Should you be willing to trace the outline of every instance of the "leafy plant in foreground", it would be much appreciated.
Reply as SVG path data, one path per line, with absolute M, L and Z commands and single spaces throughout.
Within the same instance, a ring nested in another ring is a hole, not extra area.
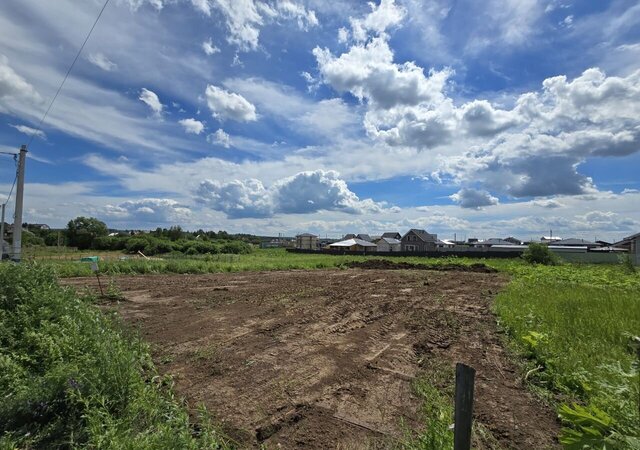
M 0 268 L 0 394 L 3 400 L 0 404 L 0 448 L 63 448 L 192 449 L 225 447 L 224 440 L 204 421 L 197 433 L 191 424 L 187 413 L 173 396 L 168 381 L 158 376 L 151 360 L 148 347 L 138 339 L 127 334 L 114 319 L 106 316 L 91 304 L 92 298 L 80 298 L 72 290 L 60 287 L 51 270 L 38 266 L 2 264 Z

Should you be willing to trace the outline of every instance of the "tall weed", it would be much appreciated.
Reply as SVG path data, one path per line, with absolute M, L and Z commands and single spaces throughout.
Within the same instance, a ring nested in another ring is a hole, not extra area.
M 92 299 L 79 297 L 71 290 L 60 287 L 52 271 L 40 266 L 0 264 L 0 394 L 3 400 L 0 404 L 0 448 L 71 448 L 78 447 L 128 449 L 221 448 L 226 444 L 216 430 L 205 423 L 196 434 L 186 412 L 172 394 L 166 380 L 161 379 L 156 372 L 145 344 L 122 329 L 113 317 L 106 316 L 91 304 Z

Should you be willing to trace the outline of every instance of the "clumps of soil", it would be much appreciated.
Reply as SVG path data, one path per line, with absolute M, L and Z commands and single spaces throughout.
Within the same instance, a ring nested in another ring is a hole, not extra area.
M 427 272 L 416 270 L 300 270 L 199 275 L 149 275 L 117 278 L 118 286 L 127 300 L 103 307 L 115 310 L 149 342 L 160 373 L 172 375 L 175 392 L 190 405 L 204 404 L 214 415 L 217 425 L 241 448 L 299 448 L 384 449 L 400 447 L 403 440 L 424 430 L 423 399 L 415 394 L 414 383 L 426 373 L 442 372 L 442 389 L 454 382 L 455 364 L 461 362 L 476 369 L 474 411 L 476 422 L 504 449 L 532 450 L 558 448 L 559 425 L 554 411 L 538 401 L 523 384 L 521 375 L 503 346 L 491 308 L 493 293 L 504 287 L 508 277 L 498 274 L 451 272 L 428 272 L 429 284 L 424 284 Z M 96 278 L 65 280 L 66 285 L 98 287 Z M 390 268 L 435 269 L 427 266 L 391 263 Z M 484 444 L 485 436 L 478 449 L 498 448 Z M 390 264 L 376 259 L 367 264 Z M 470 268 L 454 266 L 456 271 Z
M 373 259 L 364 261 L 354 261 L 345 264 L 350 268 L 386 270 L 421 270 L 444 271 L 472 272 L 479 273 L 495 273 L 499 271 L 482 263 L 475 263 L 470 265 L 456 264 L 427 265 L 423 264 L 418 264 L 406 262 L 398 262 L 380 259 Z

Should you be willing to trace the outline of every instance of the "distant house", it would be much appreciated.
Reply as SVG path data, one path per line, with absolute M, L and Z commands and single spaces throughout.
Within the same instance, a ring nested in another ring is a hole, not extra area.
M 352 238 L 330 244 L 329 248 L 333 250 L 360 251 L 368 252 L 366 251 L 375 252 L 377 249 L 377 245 L 373 243 L 360 239 L 356 238 Z
M 562 238 L 561 237 L 549 236 L 542 236 L 540 239 L 540 243 L 550 243 L 562 240 Z
M 343 240 L 353 239 L 357 238 L 357 235 L 353 234 L 354 233 L 350 233 L 343 236 Z
M 438 239 L 436 243 L 437 248 L 442 249 L 449 249 L 454 248 L 456 244 L 454 241 L 445 239 L 443 240 Z
M 318 236 L 311 234 L 307 233 L 303 233 L 296 236 L 296 249 L 316 250 L 318 247 Z
M 550 241 L 550 245 L 557 246 L 580 247 L 594 248 L 600 246 L 599 244 L 587 240 L 575 238 L 570 238 L 566 239 L 555 240 L 551 242 Z
M 623 240 L 613 244 L 613 247 L 626 249 L 630 255 L 635 258 L 635 264 L 640 264 L 640 233 L 636 233 L 636 234 L 623 238 Z
M 500 246 L 508 245 L 506 246 L 515 245 L 521 245 L 519 244 L 515 244 L 510 241 L 505 240 L 507 239 L 495 238 L 491 238 L 481 241 L 480 241 L 473 243 L 474 248 L 475 247 L 491 247 L 495 245 L 502 245 Z
M 389 237 L 382 237 L 376 241 L 377 249 L 378 252 L 397 252 L 401 251 L 402 245 L 401 240 Z
M 390 238 L 400 240 L 402 239 L 402 235 L 400 233 L 396 232 L 386 232 L 382 234 L 381 238 Z
M 504 241 L 509 242 L 512 244 L 517 245 L 522 245 L 523 242 L 520 240 L 514 237 L 510 237 L 512 236 L 505 238 Z
M 29 223 L 28 228 L 31 228 L 43 230 L 50 230 L 50 226 L 46 224 L 37 224 L 33 223 L 35 224 L 30 224 Z
M 373 242 L 373 241 L 370 235 L 366 234 L 359 234 L 355 237 L 358 239 L 365 240 L 363 241 Z
M 402 251 L 413 252 L 435 251 L 436 249 L 438 239 L 436 234 L 431 234 L 421 229 L 410 229 L 401 239 L 401 247 Z
M 292 247 L 292 239 L 288 238 L 280 237 L 276 237 L 278 238 L 273 238 L 266 240 L 260 242 L 260 248 L 271 248 Z

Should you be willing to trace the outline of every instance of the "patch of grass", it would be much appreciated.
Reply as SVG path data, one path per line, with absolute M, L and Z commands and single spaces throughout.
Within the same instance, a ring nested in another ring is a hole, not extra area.
M 442 258 L 408 257 L 350 256 L 287 253 L 282 249 L 267 249 L 244 255 L 226 255 L 222 254 L 148 260 L 100 261 L 100 272 L 110 275 L 131 275 L 161 273 L 202 273 L 329 268 L 344 268 L 348 262 L 381 259 L 427 265 L 483 263 L 511 276 L 513 282 L 497 297 L 496 310 L 500 321 L 518 347 L 531 361 L 531 367 L 541 367 L 529 375 L 539 392 L 562 394 L 567 404 L 559 409 L 566 426 L 563 439 L 568 448 L 596 429 L 596 438 L 612 447 L 630 445 L 620 440 L 636 439 L 640 428 L 637 405 L 638 391 L 638 369 L 633 367 L 633 354 L 627 350 L 628 336 L 640 334 L 640 275 L 625 264 L 598 265 L 578 264 L 565 264 L 554 266 L 527 263 L 521 259 L 479 259 L 448 257 Z M 67 261 L 48 261 L 40 263 L 51 267 L 61 276 L 92 276 L 89 264 Z M 431 382 L 435 390 L 430 389 L 428 383 L 418 389 L 423 397 L 431 399 L 435 405 L 426 421 L 435 420 L 433 429 L 438 430 L 444 399 L 435 394 L 443 388 Z M 443 435 L 434 430 L 435 436 L 425 435 L 423 442 L 406 448 L 428 448 L 429 442 L 437 442 Z M 586 408 L 581 410 L 574 402 Z
M 193 274 L 228 272 L 274 270 L 341 268 L 350 262 L 372 259 L 382 259 L 378 256 L 353 256 L 322 254 L 307 254 L 289 253 L 282 249 L 261 249 L 248 254 L 220 254 L 193 256 L 176 256 L 168 255 L 155 259 L 135 259 L 99 261 L 100 273 L 108 275 L 133 275 L 166 273 Z M 385 257 L 393 261 L 402 261 L 433 266 L 444 264 L 462 264 L 467 265 L 479 262 L 491 261 L 492 266 L 496 265 L 502 267 L 509 263 L 508 261 L 448 257 L 442 258 L 408 257 Z M 52 260 L 38 262 L 53 268 L 60 277 L 92 276 L 89 264 L 76 261 Z
M 423 430 L 417 435 L 403 443 L 400 448 L 407 450 L 436 450 L 453 448 L 453 432 L 450 426 L 453 422 L 453 388 L 451 383 L 447 383 L 445 379 L 447 373 L 443 370 L 436 370 L 422 376 L 415 381 L 413 387 L 416 394 L 423 401 L 422 413 L 425 423 Z
M 197 428 L 193 426 L 186 411 L 172 393 L 170 379 L 158 376 L 151 360 L 148 346 L 134 336 L 129 335 L 112 316 L 106 316 L 93 305 L 93 298 L 82 298 L 70 289 L 60 288 L 52 271 L 39 266 L 0 264 L 0 390 L 3 400 L 0 404 L 0 448 L 52 448 L 175 449 L 226 448 L 225 440 L 204 418 Z
M 422 416 L 425 423 L 424 428 L 417 434 L 406 431 L 406 438 L 399 443 L 398 448 L 405 450 L 437 450 L 452 449 L 454 441 L 453 427 L 454 421 L 455 369 L 437 360 L 430 360 L 427 365 L 428 369 L 419 376 L 413 383 L 414 392 L 422 400 Z M 474 421 L 472 431 L 472 448 L 478 448 L 497 450 L 501 449 L 497 441 L 490 431 L 480 422 Z
M 497 297 L 495 306 L 502 325 L 514 339 L 521 350 L 539 368 L 530 372 L 530 380 L 575 401 L 559 407 L 560 415 L 566 426 L 560 439 L 567 448 L 582 448 L 583 444 L 596 448 L 640 448 L 639 376 L 634 353 L 628 349 L 630 336 L 640 333 L 640 293 L 637 288 L 638 276 L 627 272 L 622 268 L 602 267 L 597 271 L 570 266 L 552 268 L 557 272 L 546 278 L 536 271 L 517 278 Z M 562 281 L 563 275 L 580 282 Z

